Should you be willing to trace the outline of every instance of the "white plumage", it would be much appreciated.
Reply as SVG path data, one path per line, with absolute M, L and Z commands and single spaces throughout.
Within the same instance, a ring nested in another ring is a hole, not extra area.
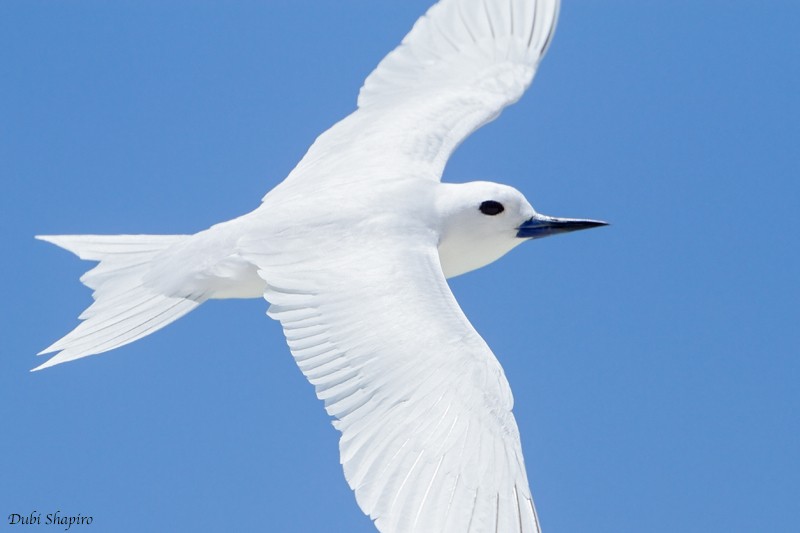
M 191 236 L 67 236 L 39 237 L 101 264 L 81 278 L 94 292 L 95 303 L 80 317 L 84 322 L 44 352 L 61 351 L 39 368 L 114 349 L 153 332 L 210 299 L 263 296 L 270 303 L 269 316 L 280 321 L 293 356 L 341 432 L 340 451 L 345 475 L 362 509 L 382 532 L 539 532 L 539 527 L 526 475 L 517 427 L 512 413 L 513 397 L 500 364 L 459 308 L 444 278 L 487 265 L 527 239 L 602 224 L 596 221 L 559 219 L 538 215 L 518 191 L 495 183 L 441 184 L 439 180 L 449 155 L 471 132 L 497 116 L 505 106 L 518 100 L 530 83 L 555 29 L 559 0 L 442 0 L 421 17 L 400 45 L 381 62 L 362 87 L 356 111 L 321 135 L 286 179 L 266 195 L 256 211 Z

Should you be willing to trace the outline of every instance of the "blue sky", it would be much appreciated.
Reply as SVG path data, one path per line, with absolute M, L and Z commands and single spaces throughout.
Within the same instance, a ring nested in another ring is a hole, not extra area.
M 545 532 L 795 531 L 800 478 L 800 312 L 798 224 L 800 141 L 800 4 L 793 1 L 567 1 L 551 48 L 527 96 L 461 146 L 444 173 L 447 181 L 496 180 L 519 187 L 538 210 L 551 215 L 602 218 L 613 226 L 523 245 L 494 265 L 451 282 L 465 312 L 496 353 L 511 383 L 532 488 Z M 32 512 L 92 515 L 95 531 L 195 531 L 368 532 L 374 529 L 355 504 L 338 465 L 337 434 L 289 354 L 277 324 L 265 317 L 262 300 L 212 302 L 152 337 L 109 353 L 32 374 L 36 352 L 71 329 L 91 296 L 77 278 L 91 265 L 32 237 L 41 233 L 190 233 L 248 211 L 290 171 L 316 136 L 354 108 L 358 86 L 383 55 L 396 45 L 429 2 L 319 1 L 230 2 L 5 0 L 0 6 L 0 166 L 5 192 L 0 198 L 0 235 L 4 244 L 0 390 L 0 515 Z

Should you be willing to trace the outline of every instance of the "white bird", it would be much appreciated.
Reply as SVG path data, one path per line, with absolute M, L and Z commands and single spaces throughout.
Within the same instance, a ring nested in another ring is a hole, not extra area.
M 120 347 L 162 328 L 210 299 L 264 297 L 270 304 L 268 315 L 280 321 L 294 358 L 341 432 L 340 450 L 345 476 L 360 506 L 381 532 L 540 532 L 524 465 L 518 430 L 512 412 L 512 394 L 500 364 L 459 308 L 445 279 L 490 264 L 526 240 L 605 224 L 587 219 L 559 219 L 538 214 L 515 188 L 493 183 L 444 184 L 439 181 L 450 154 L 474 130 L 498 116 L 504 107 L 518 100 L 529 85 L 555 31 L 559 0 L 441 0 L 419 19 L 399 47 L 386 56 L 365 81 L 358 98 L 358 109 L 319 137 L 289 176 L 269 193 L 256 210 L 193 235 L 38 236 L 98 264 L 80 279 L 93 290 L 94 303 L 82 313 L 80 325 L 41 353 L 59 352 L 35 370 Z

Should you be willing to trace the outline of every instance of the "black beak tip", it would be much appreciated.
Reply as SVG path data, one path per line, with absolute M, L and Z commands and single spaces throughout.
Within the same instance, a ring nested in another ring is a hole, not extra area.
M 602 221 L 590 221 L 592 225 L 588 227 L 599 227 L 612 225 L 608 222 Z

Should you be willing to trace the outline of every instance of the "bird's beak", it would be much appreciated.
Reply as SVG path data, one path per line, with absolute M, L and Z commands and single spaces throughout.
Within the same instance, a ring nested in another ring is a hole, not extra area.
M 533 239 L 545 237 L 562 233 L 608 225 L 606 222 L 588 219 L 580 219 L 558 218 L 538 214 L 527 220 L 517 228 L 517 237 Z

